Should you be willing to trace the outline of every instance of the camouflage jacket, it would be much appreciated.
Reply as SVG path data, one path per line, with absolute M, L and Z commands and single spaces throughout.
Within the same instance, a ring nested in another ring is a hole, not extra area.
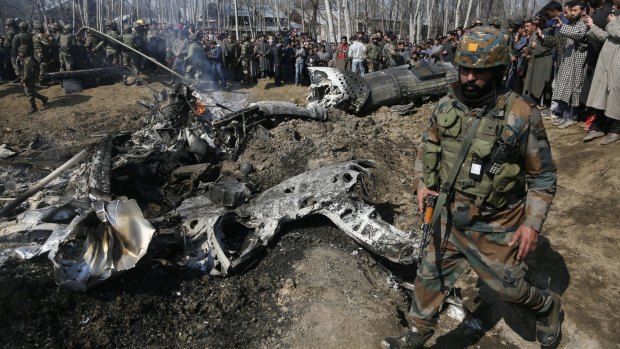
M 22 80 L 23 84 L 29 87 L 33 86 L 38 82 L 39 74 L 39 68 L 37 63 L 32 56 L 27 56 L 23 62 L 23 76 Z
M 374 63 L 378 63 L 382 61 L 382 54 L 383 52 L 381 46 L 377 45 L 371 42 L 367 44 L 366 53 L 367 58 L 369 62 Z
M 36 33 L 33 38 L 33 42 L 34 52 L 37 57 L 44 56 L 46 56 L 47 52 L 47 50 L 50 44 L 48 38 L 48 36 L 44 33 Z
M 540 113 L 521 97 L 516 97 L 509 111 L 505 111 L 501 133 L 495 137 L 513 140 L 516 153 L 514 161 L 520 168 L 515 178 L 522 179 L 524 184 L 506 196 L 508 202 L 500 210 L 486 202 L 480 204 L 463 190 L 454 189 L 452 198 L 441 213 L 443 222 L 450 220 L 458 229 L 488 232 L 506 232 L 515 230 L 522 224 L 540 232 L 556 191 L 556 169 L 553 161 L 549 144 Z M 437 155 L 440 159 L 442 155 L 442 140 L 448 143 L 447 137 L 464 137 L 464 129 L 473 119 L 475 110 L 469 108 L 455 96 L 452 89 L 450 93 L 439 101 L 430 119 L 428 127 L 423 139 L 424 147 L 418 153 L 414 171 L 419 188 L 423 187 L 429 171 L 424 164 L 425 157 Z M 456 113 L 456 130 L 450 134 L 440 131 L 439 120 L 445 120 L 445 113 Z M 470 166 L 466 162 L 460 170 L 470 172 Z M 476 138 L 481 132 L 482 127 L 479 127 Z M 493 116 L 486 114 L 482 118 L 488 118 Z M 438 178 L 439 183 L 446 178 Z M 474 145 L 469 152 L 474 151 Z M 443 161 L 449 161 L 447 156 Z

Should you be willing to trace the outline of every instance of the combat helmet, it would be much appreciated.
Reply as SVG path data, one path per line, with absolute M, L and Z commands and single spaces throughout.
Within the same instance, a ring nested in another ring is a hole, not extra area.
M 26 45 L 20 45 L 18 48 L 18 53 L 21 53 L 28 57 L 29 54 L 29 47 Z
M 522 26 L 524 22 L 522 17 L 518 15 L 514 15 L 508 18 L 508 23 L 509 27 L 514 28 L 518 28 Z
M 105 22 L 105 27 L 112 27 L 113 23 L 113 22 L 109 20 Z
M 500 28 L 502 24 L 500 18 L 496 16 L 492 17 L 491 17 L 488 22 L 488 25 L 494 27 L 498 29 Z
M 483 26 L 483 23 L 481 19 L 479 18 L 475 18 L 477 19 L 473 19 L 470 26 L 471 27 Z
M 123 31 L 130 31 L 132 29 L 131 25 L 127 24 L 124 24 L 123 27 Z
M 15 18 L 11 17 L 6 19 L 6 26 L 7 26 L 11 27 L 16 25 L 16 21 Z
M 496 28 L 485 26 L 479 26 L 471 29 L 464 33 L 460 41 L 459 49 L 457 50 L 454 62 L 459 66 L 469 68 L 490 68 L 500 66 L 508 66 L 510 63 L 510 58 L 506 40 L 500 31 Z
M 42 30 L 44 29 L 43 24 L 41 21 L 34 21 L 33 23 L 33 27 L 34 29 L 38 29 Z
M 26 32 L 27 31 L 29 26 L 27 22 L 26 22 L 23 21 L 19 23 L 19 28 L 22 32 Z
M 70 32 L 73 31 L 73 26 L 70 24 L 66 24 L 63 28 L 66 32 Z
M 56 22 L 54 22 L 51 27 L 51 29 L 55 31 L 59 31 L 61 28 L 60 24 Z

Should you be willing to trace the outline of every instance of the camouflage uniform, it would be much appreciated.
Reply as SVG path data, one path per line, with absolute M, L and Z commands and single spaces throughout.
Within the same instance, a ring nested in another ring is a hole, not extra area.
M 107 66 L 118 66 L 120 62 L 119 63 L 118 52 L 117 47 L 115 43 L 109 40 L 105 40 L 105 61 Z M 116 40 L 121 40 L 117 32 L 114 27 L 114 23 L 108 23 L 107 28 L 106 34 Z
M 73 29 L 71 25 L 65 25 L 63 32 L 59 38 L 59 57 L 60 71 L 72 71 L 74 68 L 74 56 L 77 46 L 77 41 L 75 37 L 72 33 Z
M 9 18 L 6 20 L 5 43 L 5 47 L 9 50 L 11 59 L 11 64 L 15 72 L 17 80 L 20 78 L 17 60 L 17 51 L 13 49 L 12 45 L 13 41 L 13 38 L 17 35 L 18 31 L 16 23 L 14 18 Z
M 87 31 L 88 35 L 84 44 L 84 45 L 88 52 L 88 57 L 90 61 L 90 66 L 93 68 L 98 68 L 103 66 L 104 57 L 103 46 L 104 42 L 98 38 L 93 35 L 91 31 Z
M 475 108 L 466 105 L 457 84 L 436 106 L 423 139 L 423 150 L 418 153 L 414 170 L 419 190 L 425 187 L 438 191 L 449 191 L 448 201 L 441 211 L 441 223 L 434 225 L 433 240 L 424 252 L 417 274 L 409 317 L 416 330 L 416 343 L 412 347 L 421 347 L 436 327 L 440 307 L 458 278 L 469 265 L 485 283 L 505 300 L 519 305 L 543 317 L 551 311 L 559 313 L 559 297 L 548 291 L 543 291 L 531 285 L 525 277 L 528 264 L 517 259 L 518 245 L 509 246 L 518 228 L 524 226 L 540 232 L 556 191 L 556 170 L 541 116 L 534 104 L 508 90 L 490 90 L 486 105 Z M 461 41 L 455 62 L 464 69 L 489 68 L 505 69 L 510 60 L 504 38 L 497 29 L 485 27 L 469 30 Z M 501 142 L 508 147 L 508 155 L 494 175 L 487 171 L 493 151 Z M 472 124 L 478 125 L 473 140 L 464 160 L 459 159 L 459 153 L 471 131 Z M 444 184 L 455 165 L 459 167 L 454 185 Z M 387 337 L 386 342 L 397 342 L 396 337 Z
M 25 22 L 20 22 L 19 27 L 20 33 L 15 35 L 12 40 L 12 48 L 17 55 L 18 48 L 22 46 L 26 46 L 28 48 L 28 52 L 33 53 L 33 38 L 32 34 L 28 32 L 28 24 Z M 21 77 L 22 73 L 23 62 L 19 59 L 16 60 L 16 65 L 14 65 L 15 72 L 17 77 Z
M 251 83 L 252 79 L 251 74 L 251 70 L 252 50 L 253 52 L 252 46 L 249 41 L 249 38 L 246 34 L 244 37 L 244 41 L 241 47 L 239 60 L 240 60 L 243 73 L 243 79 L 245 83 Z
M 18 48 L 19 52 L 24 54 L 23 61 L 23 73 L 22 84 L 24 87 L 24 91 L 29 101 L 31 107 L 28 114 L 32 114 L 38 110 L 35 102 L 35 98 L 40 99 L 43 103 L 44 107 L 47 103 L 48 98 L 39 94 L 36 90 L 35 86 L 39 79 L 39 65 L 31 55 L 27 46 L 23 45 Z
M 136 54 L 133 51 L 123 50 L 122 54 L 122 58 L 123 66 L 129 67 L 136 73 L 138 73 L 139 65 L 139 61 Z M 122 37 L 122 42 L 126 45 L 137 50 L 139 47 L 139 38 L 135 34 L 131 32 L 131 28 L 129 25 L 125 25 L 124 30 Z
M 401 57 L 398 48 L 397 44 L 395 40 L 391 40 L 384 48 L 386 55 L 387 64 L 388 68 L 396 67 Z
M 34 57 L 39 65 L 40 78 L 42 78 L 44 74 L 48 72 L 49 60 L 49 47 L 50 43 L 47 35 L 43 31 L 43 26 L 41 22 L 35 22 L 34 27 L 37 32 L 36 33 L 33 38 Z
M 382 49 L 380 45 L 375 41 L 371 40 L 366 47 L 366 53 L 369 72 L 377 71 L 381 69 L 382 53 Z M 373 35 L 373 39 L 377 37 Z
M 61 31 L 62 31 L 60 24 L 56 23 L 53 23 L 51 29 L 52 27 L 52 34 L 49 41 L 50 45 L 49 46 L 49 54 L 50 60 L 49 67 L 52 72 L 60 70 L 59 53 L 59 47 Z

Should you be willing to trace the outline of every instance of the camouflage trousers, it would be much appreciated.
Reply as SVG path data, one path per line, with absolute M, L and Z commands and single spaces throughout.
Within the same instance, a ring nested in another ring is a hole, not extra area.
M 21 59 L 18 57 L 11 57 L 11 61 L 16 77 L 20 78 L 22 74 L 22 66 Z
M 35 107 L 35 98 L 42 100 L 46 98 L 37 92 L 34 84 L 27 84 L 29 85 L 24 85 L 24 92 L 27 97 L 29 102 L 31 106 Z
M 136 73 L 138 73 L 140 64 L 138 59 L 138 55 L 132 52 L 122 52 L 122 62 L 123 66 L 129 67 Z
M 243 79 L 245 83 L 251 83 L 252 81 L 251 68 L 251 64 L 250 60 L 245 59 L 241 59 L 241 63 L 243 75 Z
M 106 51 L 105 61 L 106 65 L 106 66 L 110 67 L 114 66 L 118 66 L 119 61 L 117 53 L 112 51 Z
M 60 71 L 73 71 L 74 67 L 74 61 L 72 56 L 69 52 L 65 52 L 61 51 L 59 54 L 59 57 Z
M 446 241 L 439 238 L 439 229 L 435 229 L 434 241 L 430 242 L 426 250 L 415 280 L 415 291 L 408 317 L 419 331 L 423 332 L 435 328 L 438 318 L 439 309 L 450 290 L 469 264 L 482 280 L 504 300 L 521 306 L 534 312 L 544 312 L 551 306 L 551 297 L 547 296 L 539 289 L 531 285 L 525 277 L 528 268 L 525 262 L 517 261 L 518 244 L 508 246 L 515 232 L 494 233 L 470 231 L 461 231 L 452 227 Z M 445 232 L 446 225 L 441 223 L 441 233 Z
M 35 59 L 39 65 L 39 73 L 40 80 L 44 80 L 43 79 L 44 74 L 48 73 L 49 69 L 49 60 L 47 56 L 43 54 L 39 53 L 37 53 L 35 57 Z

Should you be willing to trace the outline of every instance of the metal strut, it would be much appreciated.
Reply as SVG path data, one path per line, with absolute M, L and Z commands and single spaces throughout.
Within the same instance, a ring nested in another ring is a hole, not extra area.
M 189 84 L 189 83 L 184 76 L 167 67 L 151 57 L 135 49 L 112 37 L 98 30 L 88 27 L 84 26 L 77 31 L 76 36 L 81 35 L 84 31 L 88 30 L 120 46 L 137 54 L 163 69 L 180 78 L 184 82 Z

